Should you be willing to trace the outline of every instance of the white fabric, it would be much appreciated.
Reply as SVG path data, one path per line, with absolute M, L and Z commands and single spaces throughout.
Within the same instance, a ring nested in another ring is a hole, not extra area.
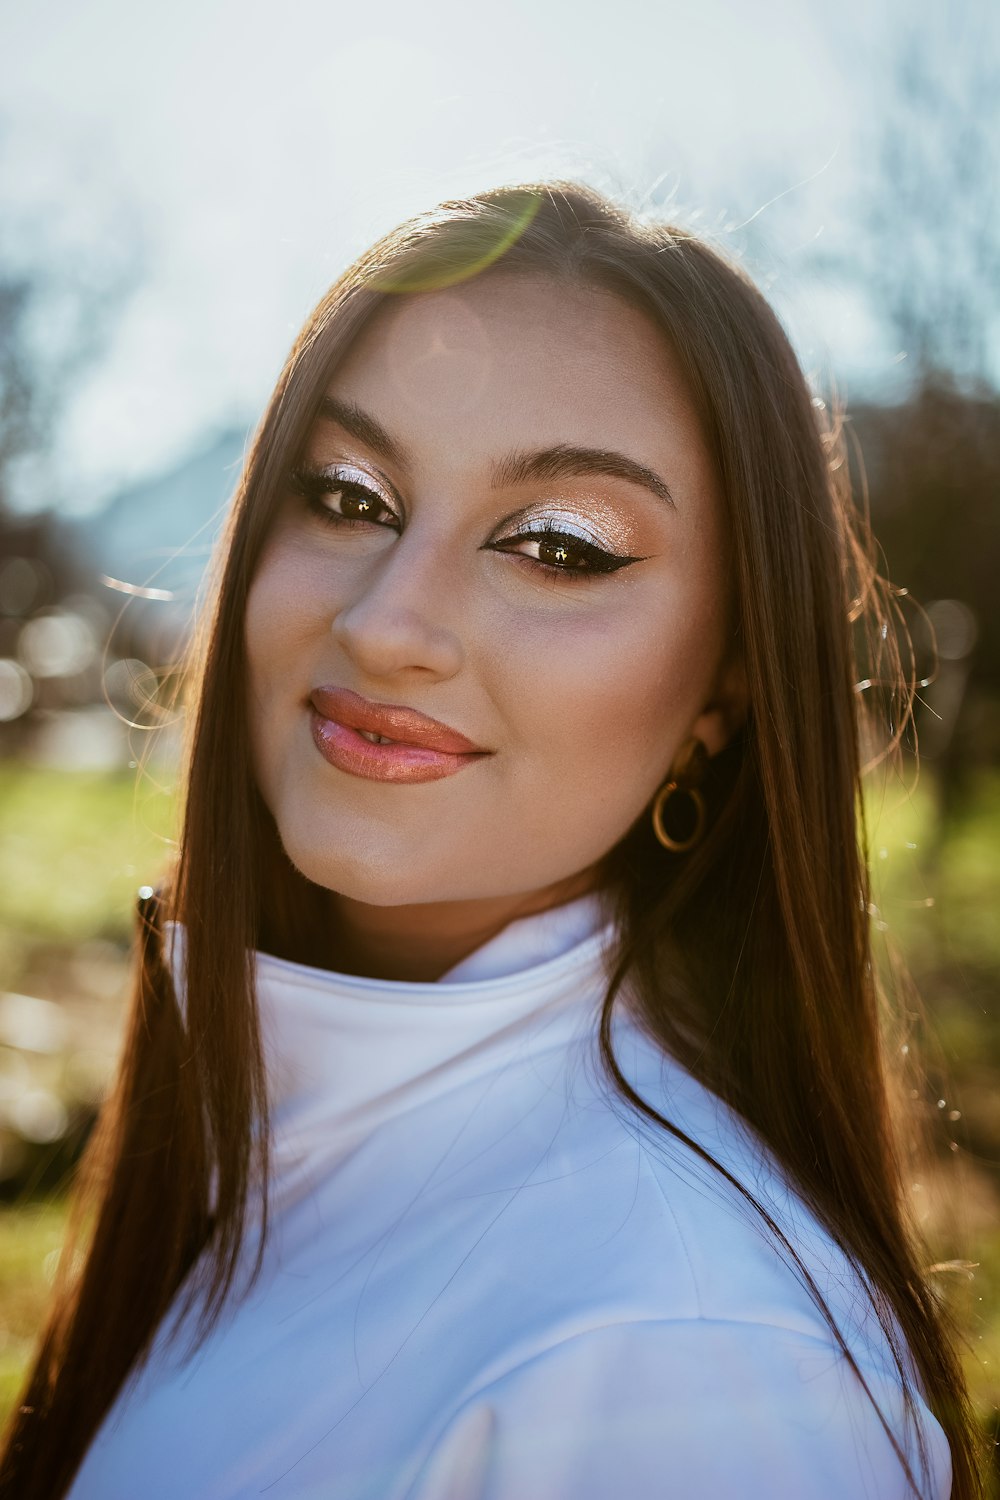
M 273 1219 L 261 1277 L 192 1357 L 162 1329 L 150 1361 L 126 1386 L 77 1474 L 71 1500 L 290 1500 L 701 1500 L 902 1500 L 912 1492 L 877 1414 L 804 1286 L 738 1193 L 685 1146 L 628 1107 L 603 1074 L 595 1040 L 609 937 L 596 897 L 512 925 L 436 984 L 391 983 L 345 976 L 257 955 L 258 988 L 274 1108 Z M 612 1034 L 620 1065 L 634 1088 L 763 1198 L 815 1277 L 894 1437 L 908 1454 L 923 1495 L 944 1500 L 950 1489 L 949 1447 L 937 1422 L 919 1406 L 931 1471 L 923 1477 L 885 1340 L 845 1262 L 740 1123 L 619 1011 Z M 179 973 L 184 931 L 176 928 L 174 962 Z

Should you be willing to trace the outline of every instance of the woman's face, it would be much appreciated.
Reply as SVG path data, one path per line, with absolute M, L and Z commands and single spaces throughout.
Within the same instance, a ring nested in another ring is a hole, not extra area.
M 660 333 L 642 314 L 610 292 L 494 273 L 454 289 L 402 297 L 384 308 L 339 369 L 276 515 L 251 589 L 246 623 L 253 753 L 258 781 L 289 858 L 308 879 L 351 899 L 380 906 L 530 896 L 587 875 L 649 805 L 682 744 L 694 733 L 715 754 L 745 713 L 742 672 L 730 655 L 733 610 L 723 512 L 713 468 L 686 390 Z

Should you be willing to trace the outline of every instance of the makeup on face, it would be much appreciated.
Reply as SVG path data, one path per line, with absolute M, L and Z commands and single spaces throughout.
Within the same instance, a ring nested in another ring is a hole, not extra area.
M 616 559 L 633 562 L 645 560 L 639 555 L 638 528 L 629 518 L 624 508 L 617 508 L 604 497 L 596 495 L 580 499 L 575 505 L 538 499 L 504 523 L 505 534 L 526 537 L 542 534 L 571 537 Z
M 416 783 L 437 780 L 456 773 L 492 753 L 477 746 L 455 729 L 405 706 L 374 702 L 348 689 L 331 686 L 318 686 L 310 693 L 311 731 L 318 750 L 331 765 L 349 774 L 373 781 Z
M 646 559 L 636 549 L 640 529 L 624 505 L 616 505 L 604 494 L 583 495 L 573 505 L 563 500 L 540 498 L 504 517 L 492 530 L 482 547 L 533 558 L 550 571 L 585 577 L 607 574 Z M 306 462 L 296 465 L 290 476 L 291 487 L 320 519 L 342 528 L 367 524 L 401 532 L 406 524 L 404 500 L 394 488 L 360 462 Z
M 710 453 L 669 350 L 657 329 L 629 305 L 579 289 L 483 280 L 443 299 L 433 293 L 392 301 L 340 364 L 301 452 L 289 455 L 289 484 L 250 588 L 246 629 L 255 771 L 287 855 L 306 878 L 351 901 L 379 906 L 509 900 L 557 887 L 596 865 L 648 806 L 684 739 L 695 733 L 713 754 L 728 737 L 728 708 L 718 686 L 729 626 L 725 519 Z M 472 307 L 484 357 L 482 382 L 471 395 L 466 365 L 447 351 L 457 295 Z M 419 402 L 398 371 L 423 371 Z
M 645 559 L 638 535 L 651 529 L 638 521 L 653 495 L 657 510 L 676 507 L 674 497 L 661 473 L 634 455 L 611 448 L 572 442 L 517 448 L 494 457 L 475 487 L 476 495 L 533 493 L 533 502 L 500 518 L 483 544 L 532 558 L 579 578 L 616 571 L 618 567 Z M 401 530 L 406 523 L 406 478 L 411 477 L 407 443 L 394 434 L 379 415 L 347 396 L 329 393 L 322 402 L 318 430 L 305 462 L 296 466 L 291 481 L 317 514 L 334 522 L 365 519 Z M 384 461 L 405 479 L 397 487 L 371 455 Z M 351 451 L 359 443 L 369 452 L 365 457 Z M 616 498 L 616 492 L 630 496 L 629 502 Z M 514 542 L 511 531 L 524 540 Z

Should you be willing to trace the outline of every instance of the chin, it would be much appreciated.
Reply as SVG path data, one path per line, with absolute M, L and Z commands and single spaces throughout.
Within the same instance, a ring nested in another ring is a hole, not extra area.
M 299 873 L 312 883 L 355 901 L 374 906 L 396 906 L 448 899 L 438 888 L 439 882 L 425 864 L 408 860 L 403 852 L 377 847 L 377 842 L 360 839 L 341 830 L 339 836 L 332 834 L 328 842 L 317 841 L 317 828 L 283 827 L 279 826 L 279 836 L 285 854 Z

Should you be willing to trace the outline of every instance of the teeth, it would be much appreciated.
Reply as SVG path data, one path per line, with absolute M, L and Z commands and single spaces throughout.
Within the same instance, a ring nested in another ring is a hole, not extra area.
M 361 730 L 356 731 L 368 741 L 374 744 L 387 744 L 396 742 L 381 736 L 372 732 Z

